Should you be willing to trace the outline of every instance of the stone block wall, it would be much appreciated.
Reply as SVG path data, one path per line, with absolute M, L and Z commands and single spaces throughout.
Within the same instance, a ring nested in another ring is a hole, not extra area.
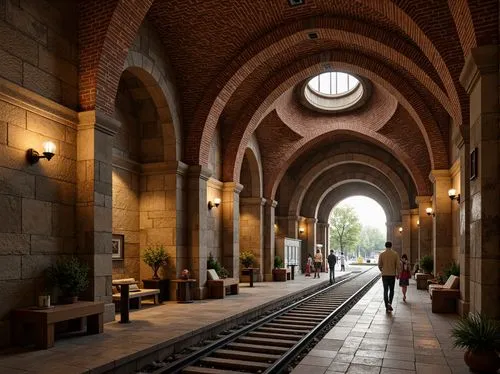
M 0 2 L 0 76 L 10 81 L 63 105 L 73 109 L 77 109 L 78 99 L 78 61 L 77 40 L 76 1 L 20 0 L 5 0 Z
M 0 229 L 0 323 L 0 346 L 9 343 L 8 316 L 11 309 L 35 304 L 36 298 L 45 286 L 45 270 L 61 256 L 74 254 L 76 250 L 75 228 L 76 176 L 76 113 L 6 81 L 0 78 L 0 218 L 2 222 Z M 36 164 L 30 165 L 26 159 L 26 152 L 30 147 L 41 152 L 45 141 L 52 141 L 56 146 L 55 156 L 49 161 L 42 159 Z M 50 111 L 39 108 L 52 108 Z M 29 106 L 23 102 L 31 102 Z
M 452 243 L 451 260 L 458 264 L 460 261 L 460 205 L 456 200 L 451 203 L 452 236 Z M 460 181 L 461 177 L 460 173 L 460 160 L 457 160 L 453 165 L 450 171 L 452 181 L 451 182 L 452 187 L 458 192 L 456 193 L 461 193 L 460 188 Z M 465 196 L 462 194 L 463 198 Z
M 217 208 L 215 207 L 208 211 L 207 229 L 206 233 L 207 249 L 207 254 L 210 254 L 222 264 L 222 237 L 223 233 L 222 222 L 222 211 L 223 207 L 222 204 Z M 210 178 L 207 185 L 207 201 L 214 201 L 215 198 L 220 198 L 222 201 L 222 182 L 212 178 Z

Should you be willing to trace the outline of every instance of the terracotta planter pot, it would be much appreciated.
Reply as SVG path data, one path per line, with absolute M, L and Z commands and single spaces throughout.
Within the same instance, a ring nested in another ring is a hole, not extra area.
M 493 350 L 489 351 L 475 352 L 469 350 L 464 353 L 464 360 L 471 370 L 475 372 L 486 373 L 496 373 L 500 366 L 500 360 L 497 353 Z

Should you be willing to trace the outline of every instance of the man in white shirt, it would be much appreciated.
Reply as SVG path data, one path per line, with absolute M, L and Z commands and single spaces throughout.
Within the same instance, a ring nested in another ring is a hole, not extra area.
M 341 252 L 340 261 L 341 269 L 339 270 L 345 272 L 345 257 L 343 252 Z
M 379 269 L 382 273 L 382 277 L 384 292 L 384 301 L 387 313 L 393 311 L 392 304 L 394 293 L 395 280 L 397 275 L 399 274 L 399 263 L 400 263 L 398 254 L 392 249 L 392 242 L 386 242 L 385 245 L 386 250 L 379 255 L 378 264 Z

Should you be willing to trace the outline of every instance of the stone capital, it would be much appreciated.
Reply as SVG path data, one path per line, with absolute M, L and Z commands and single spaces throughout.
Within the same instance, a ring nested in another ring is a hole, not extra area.
M 462 85 L 468 94 L 470 94 L 480 77 L 487 74 L 498 73 L 498 45 L 487 45 L 471 49 L 471 53 L 466 58 L 459 80 Z
M 79 123 L 77 127 L 78 130 L 94 129 L 108 135 L 114 136 L 119 130 L 122 124 L 117 120 L 106 114 L 95 110 L 90 111 L 80 112 L 78 114 Z
M 276 208 L 277 204 L 278 206 L 278 201 L 271 199 L 266 199 L 266 203 L 265 206 L 268 207 Z
M 310 217 L 306 217 L 305 220 L 306 223 L 311 224 L 311 223 L 313 224 L 317 222 L 318 220 L 315 218 Z
M 429 173 L 429 178 L 432 183 L 436 183 L 438 181 L 447 180 L 449 181 L 451 177 L 450 172 L 448 169 L 441 169 L 439 170 L 431 170 L 430 175 Z
M 403 216 L 405 215 L 409 215 L 411 214 L 411 210 L 410 209 L 406 209 L 404 210 L 400 210 L 400 214 Z
M 242 191 L 244 187 L 242 184 L 235 182 L 224 182 L 223 185 L 222 190 L 225 192 L 233 192 L 238 194 Z
M 466 126 L 461 126 L 458 130 L 454 132 L 452 140 L 453 144 L 459 149 L 463 147 L 466 143 L 470 143 L 469 142 L 470 127 L 468 125 Z
M 431 204 L 432 200 L 432 196 L 422 195 L 415 197 L 415 202 L 418 206 L 419 205 L 422 203 L 427 204 Z
M 255 205 L 264 206 L 266 203 L 266 199 L 259 197 L 240 197 L 240 204 L 245 205 Z
M 187 174 L 188 178 L 198 178 L 203 180 L 208 181 L 208 180 L 212 174 L 212 171 L 206 167 L 201 165 L 189 165 L 187 169 Z
M 185 175 L 188 169 L 188 165 L 187 165 L 180 161 L 170 161 L 168 162 L 162 162 L 141 164 L 141 170 L 142 174 L 146 175 L 165 174 L 172 174 Z

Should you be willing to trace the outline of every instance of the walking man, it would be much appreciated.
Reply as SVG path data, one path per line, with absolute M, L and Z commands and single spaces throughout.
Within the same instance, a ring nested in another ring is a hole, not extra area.
M 395 279 L 397 274 L 399 274 L 399 257 L 397 253 L 392 249 L 392 242 L 385 242 L 385 251 L 380 254 L 378 261 L 378 266 L 382 274 L 382 279 L 384 291 L 384 301 L 387 313 L 393 311 L 392 304 L 394 293 Z
M 323 257 L 321 252 L 318 248 L 315 253 L 314 258 L 315 273 L 314 278 L 318 277 L 319 278 L 320 278 L 321 264 L 322 266 Z
M 335 281 L 335 267 L 337 260 L 336 255 L 335 257 L 334 252 L 335 251 L 331 250 L 329 255 L 327 258 L 328 263 L 330 272 L 329 271 L 330 276 L 329 281 L 330 279 L 330 284 L 333 284 Z
M 341 268 L 340 271 L 345 272 L 345 257 L 343 252 L 341 252 L 340 259 Z

